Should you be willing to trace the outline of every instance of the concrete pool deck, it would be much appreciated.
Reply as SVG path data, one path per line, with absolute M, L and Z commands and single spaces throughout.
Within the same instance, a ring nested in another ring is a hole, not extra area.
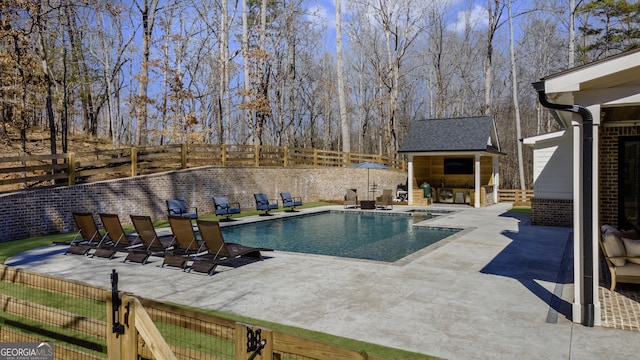
M 232 312 L 245 316 L 294 326 L 449 359 L 635 359 L 640 353 L 639 333 L 598 327 L 590 328 L 571 322 L 567 317 L 572 296 L 572 262 L 564 255 L 571 240 L 571 228 L 530 226 L 528 216 L 509 213 L 510 204 L 501 204 L 479 209 L 463 206 L 436 204 L 427 209 L 454 211 L 426 221 L 429 226 L 461 227 L 465 230 L 395 263 L 390 263 L 281 252 L 265 253 L 267 259 L 234 268 L 219 266 L 213 276 L 184 272 L 175 268 L 160 268 L 161 260 L 153 257 L 148 265 L 122 263 L 117 257 L 112 260 L 63 254 L 65 248 L 61 246 L 44 247 L 20 254 L 7 260 L 8 265 L 109 288 L 112 268 L 119 273 L 119 289 L 149 298 Z M 414 207 L 394 206 L 394 211 L 407 211 Z M 279 212 L 274 217 L 287 216 Z

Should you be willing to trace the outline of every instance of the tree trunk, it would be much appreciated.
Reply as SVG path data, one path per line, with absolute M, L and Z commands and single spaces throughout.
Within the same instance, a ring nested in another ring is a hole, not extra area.
M 350 125 L 348 120 L 344 87 L 344 64 L 342 52 L 342 36 L 341 13 L 341 0 L 335 0 L 336 37 L 336 50 L 337 82 L 339 106 L 341 130 L 342 130 L 342 151 L 347 153 L 351 152 L 350 147 Z
M 143 0 L 143 4 L 142 8 L 136 3 L 141 14 L 143 31 L 142 40 L 142 55 L 140 69 L 138 95 L 135 105 L 136 109 L 136 116 L 137 120 L 135 141 L 136 146 L 147 146 L 147 141 L 146 134 L 148 118 L 148 93 L 149 71 L 150 49 L 156 10 L 158 5 L 159 0 Z
M 512 87 L 512 96 L 514 107 L 516 127 L 516 139 L 518 158 L 518 164 L 520 183 L 520 187 L 523 191 L 526 189 L 524 173 L 523 154 L 523 144 L 521 140 L 522 136 L 520 116 L 520 110 L 518 97 L 518 93 L 517 70 L 515 58 L 514 34 L 513 27 L 513 19 L 511 9 L 511 0 L 507 0 L 507 4 L 509 24 L 510 52 Z

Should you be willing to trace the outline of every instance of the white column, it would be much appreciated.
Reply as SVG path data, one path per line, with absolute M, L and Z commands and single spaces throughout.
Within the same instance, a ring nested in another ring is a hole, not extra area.
M 497 204 L 499 200 L 499 183 L 500 179 L 499 172 L 499 157 L 494 155 L 493 157 L 492 155 L 492 168 L 493 184 L 494 188 L 493 197 L 494 203 Z
M 407 181 L 408 199 L 408 203 L 409 205 L 413 205 L 413 179 L 414 175 L 413 166 L 413 156 L 411 153 L 408 157 L 408 176 Z
M 481 195 L 480 186 L 480 154 L 475 154 L 474 178 L 475 200 L 474 208 L 480 208 L 480 203 L 481 205 L 480 199 Z
M 573 137 L 573 223 L 574 237 L 573 241 L 574 245 L 574 301 L 572 305 L 572 318 L 574 322 L 580 323 L 582 320 L 582 312 L 581 305 L 585 302 L 582 298 L 583 280 L 582 236 L 582 178 L 581 174 L 582 162 L 582 139 L 579 124 L 574 121 L 572 125 Z
M 594 326 L 601 326 L 601 305 L 598 292 L 599 284 L 599 250 L 598 239 L 600 235 L 599 218 L 600 211 L 599 208 L 599 175 L 599 128 L 601 112 L 600 105 L 598 104 L 586 108 L 592 113 L 594 126 L 593 127 L 593 144 L 592 167 L 592 179 L 593 183 L 592 192 L 592 217 L 591 221 L 593 237 L 591 243 L 592 248 L 593 282 L 592 286 L 593 290 L 594 318 Z

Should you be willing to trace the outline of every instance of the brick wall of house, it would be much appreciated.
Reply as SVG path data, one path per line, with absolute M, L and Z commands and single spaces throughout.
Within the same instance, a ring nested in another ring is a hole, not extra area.
M 531 221 L 532 225 L 551 226 L 562 226 L 569 227 L 573 226 L 573 200 L 551 199 L 542 199 L 533 197 L 531 200 L 531 209 L 532 207 Z
M 610 224 L 618 227 L 618 164 L 619 138 L 627 136 L 636 136 L 640 135 L 640 127 L 618 126 L 608 126 L 600 128 L 599 135 L 600 148 L 599 157 L 600 164 L 599 169 L 599 190 L 600 224 Z
M 370 183 L 378 185 L 378 191 L 370 197 L 382 194 L 382 189 L 386 188 L 395 190 L 398 184 L 406 183 L 406 173 L 394 170 L 338 168 L 258 168 L 236 167 L 202 167 L 123 179 L 61 187 L 32 190 L 0 195 L 0 241 L 6 241 L 75 230 L 71 212 L 117 213 L 123 223 L 130 223 L 129 214 L 148 215 L 155 219 L 166 218 L 166 199 L 184 198 L 189 207 L 197 207 L 199 213 L 213 213 L 212 196 L 226 196 L 232 201 L 239 201 L 242 208 L 255 208 L 253 193 L 264 193 L 282 203 L 278 193 L 285 191 L 302 198 L 304 202 L 324 200 L 342 200 L 347 188 L 358 189 L 359 199 L 367 199 L 367 176 Z

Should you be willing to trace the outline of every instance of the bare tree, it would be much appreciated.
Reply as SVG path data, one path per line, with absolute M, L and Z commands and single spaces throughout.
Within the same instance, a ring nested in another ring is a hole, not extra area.
M 142 35 L 142 56 L 140 62 L 140 72 L 138 76 L 138 91 L 137 98 L 135 102 L 136 112 L 136 118 L 137 122 L 136 127 L 135 144 L 138 146 L 144 146 L 147 142 L 145 135 L 147 129 L 148 113 L 148 105 L 149 101 L 148 94 L 150 55 L 150 50 L 152 37 L 156 14 L 160 0 L 142 0 L 142 5 L 136 0 L 135 4 L 141 15 L 143 32 Z
M 516 127 L 516 139 L 518 154 L 518 165 L 520 181 L 520 187 L 522 190 L 526 190 L 524 171 L 522 141 L 519 141 L 522 137 L 520 114 L 520 108 L 518 98 L 518 90 L 517 71 L 515 55 L 514 35 L 512 9 L 511 4 L 511 0 L 506 0 L 507 4 L 509 27 L 509 40 L 511 70 L 512 88 L 512 98 L 513 102 Z
M 344 63 L 342 53 L 342 25 L 341 0 L 335 0 L 335 7 L 336 31 L 336 56 L 337 78 L 337 85 L 341 128 L 342 132 L 342 151 L 346 152 L 350 152 L 350 125 L 348 120 L 344 87 L 345 87 L 344 80 Z

